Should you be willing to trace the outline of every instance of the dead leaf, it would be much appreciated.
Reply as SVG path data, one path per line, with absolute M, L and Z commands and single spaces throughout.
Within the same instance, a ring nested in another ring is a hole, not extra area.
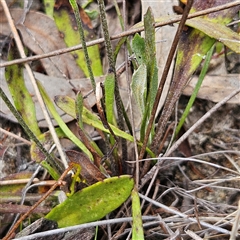
M 22 16 L 25 10 L 19 9 L 11 9 L 11 14 L 17 27 L 20 31 L 25 45 L 27 47 L 36 54 L 41 54 L 46 53 L 66 47 L 66 46 L 58 31 L 53 19 L 42 13 L 34 11 L 29 11 L 26 17 L 24 24 L 20 24 L 18 23 Z M 73 57 L 70 53 L 65 54 L 54 57 L 42 59 L 40 60 L 45 70 L 49 76 L 59 77 L 63 77 L 64 73 L 69 79 L 84 77 L 83 73 L 77 65 Z M 10 33 L 10 29 L 6 18 L 3 12 L 4 11 L 0 11 L 0 24 L 1 22 L 0 34 L 8 36 Z
M 56 95 L 66 95 L 70 97 L 75 98 L 75 94 L 72 89 L 74 88 L 82 92 L 83 96 L 86 96 L 92 89 L 91 82 L 90 84 L 90 79 L 86 78 L 80 79 L 75 79 L 70 81 L 72 85 L 67 81 L 63 78 L 53 77 L 48 76 L 35 72 L 34 73 L 35 77 L 41 82 L 52 100 L 53 100 Z M 37 119 L 40 127 L 47 127 L 43 114 L 36 97 L 34 90 L 27 74 L 24 70 L 24 78 L 26 86 L 30 93 L 35 103 Z M 0 101 L 0 115 L 15 122 L 17 121 L 11 112 L 5 104 L 1 98 Z M 12 100 L 4 75 L 4 68 L 0 68 L 0 76 L 2 76 L 0 83 L 1 87 L 10 100 Z M 94 94 L 93 93 L 83 101 L 87 107 L 91 108 L 96 102 Z M 74 119 L 68 115 L 61 110 L 57 106 L 56 108 L 65 123 L 70 121 Z M 96 78 L 96 81 L 100 81 L 104 79 L 101 77 Z M 56 125 L 55 121 L 52 122 Z
M 106 178 L 102 172 L 96 167 L 86 155 L 80 152 L 69 150 L 70 151 L 66 151 L 66 153 L 70 161 L 79 164 L 81 167 L 81 171 L 80 175 L 86 180 L 89 185 L 93 184 Z

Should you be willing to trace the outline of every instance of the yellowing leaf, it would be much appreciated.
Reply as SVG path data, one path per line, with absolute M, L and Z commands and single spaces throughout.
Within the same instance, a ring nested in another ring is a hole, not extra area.
M 80 44 L 81 42 L 75 17 L 72 11 L 72 8 L 69 1 L 61 1 L 57 0 L 55 4 L 54 11 L 54 16 L 55 22 L 58 28 L 62 35 L 67 46 L 72 46 Z M 103 74 L 102 67 L 98 45 L 93 45 L 95 46 L 88 47 L 89 56 L 92 62 L 92 68 L 94 76 L 100 76 Z M 95 36 L 94 30 L 92 28 L 89 24 L 90 20 L 84 10 L 79 7 L 82 20 L 86 22 L 84 24 L 86 40 L 94 40 Z M 77 63 L 84 72 L 85 76 L 89 77 L 89 74 L 84 54 L 82 50 L 79 50 L 72 53 Z
M 99 182 L 78 192 L 70 197 L 65 201 L 59 205 L 54 208 L 51 212 L 47 214 L 45 218 L 51 220 L 56 221 L 59 228 L 80 224 L 95 221 L 100 219 L 106 215 L 120 206 L 130 195 L 134 185 L 134 181 L 131 177 L 127 175 L 122 176 L 109 178 L 101 182 Z
M 221 42 L 237 53 L 240 53 L 240 35 L 230 29 L 222 24 L 210 21 L 206 19 L 200 18 L 193 18 L 195 19 L 191 19 L 187 20 L 186 24 L 189 26 L 193 27 L 203 32 L 210 37 L 215 39 Z
M 10 92 L 12 96 L 13 101 L 16 108 L 18 110 L 22 117 L 25 122 L 36 136 L 40 135 L 41 133 L 37 123 L 35 107 L 34 103 L 30 94 L 26 86 L 24 81 L 23 66 L 22 64 L 14 64 L 16 65 L 12 65 L 5 68 L 5 76 L 8 86 Z M 19 56 L 17 48 L 14 41 L 12 41 L 12 44 L 9 53 L 8 59 L 11 60 L 19 58 Z

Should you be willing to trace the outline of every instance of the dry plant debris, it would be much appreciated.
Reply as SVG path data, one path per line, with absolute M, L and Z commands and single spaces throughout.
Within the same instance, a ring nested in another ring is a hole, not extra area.
M 90 80 L 74 60 L 80 56 L 73 53 L 67 53 L 33 61 L 31 67 L 37 79 L 42 82 L 52 100 L 59 94 L 75 98 L 78 90 L 82 91 L 85 112 L 99 111 L 100 120 L 90 115 L 89 119 L 95 120 L 95 125 L 88 126 L 83 119 L 70 115 L 54 105 L 67 126 L 87 147 L 94 157 L 94 166 L 87 156 L 76 153 L 76 145 L 66 139 L 61 139 L 61 145 L 72 158 L 74 153 L 82 157 L 89 168 L 76 166 L 83 171 L 78 175 L 86 181 L 78 183 L 79 179 L 75 177 L 75 185 L 71 185 L 72 179 L 69 175 L 60 182 L 53 180 L 36 162 L 32 161 L 30 149 L 31 142 L 6 105 L 0 100 L 0 238 L 10 239 L 14 236 L 6 236 L 9 228 L 18 216 L 29 211 L 30 207 L 42 200 L 42 196 L 51 189 L 48 198 L 29 215 L 29 220 L 20 221 L 24 229 L 14 237 L 23 239 L 71 239 L 131 239 L 131 230 L 136 239 L 142 239 L 138 226 L 143 226 L 144 239 L 239 239 L 240 233 L 240 93 L 213 113 L 188 136 L 170 156 L 160 155 L 151 159 L 145 152 L 139 163 L 139 184 L 132 195 L 134 203 L 141 204 L 141 215 L 137 224 L 132 217 L 137 218 L 139 213 L 137 209 L 131 214 L 131 198 L 118 208 L 99 221 L 66 228 L 65 219 L 62 228 L 57 228 L 56 223 L 43 218 L 58 202 L 63 189 L 67 193 L 98 184 L 103 187 L 103 179 L 112 176 L 114 172 L 122 174 L 122 169 L 126 169 L 128 174 L 135 175 L 135 167 L 138 149 L 142 146 L 132 139 L 139 137 L 138 132 L 130 138 L 132 142 L 127 144 L 128 151 L 124 152 L 124 144 L 118 142 L 121 132 L 115 130 L 117 120 L 107 114 L 101 114 L 100 111 L 107 111 L 101 102 L 107 92 L 100 83 L 105 81 L 105 76 L 96 77 L 97 91 L 103 92 L 99 98 L 95 96 Z M 185 134 L 205 114 L 224 98 L 240 87 L 239 69 L 240 59 L 228 48 L 220 46 L 212 58 L 210 68 L 199 91 L 197 99 L 191 109 L 178 138 Z M 67 48 L 63 32 L 59 33 L 53 19 L 45 14 L 43 4 L 50 1 L 34 1 L 30 10 L 23 6 L 25 1 L 7 1 L 10 12 L 21 35 L 22 42 L 29 50 L 31 55 L 35 56 Z M 106 1 L 106 15 L 110 37 L 123 32 L 141 20 L 140 12 L 142 6 L 142 18 L 147 11 L 150 4 L 155 16 L 161 17 L 173 13 L 173 5 L 179 5 L 180 11 L 188 1 L 178 1 L 174 0 L 153 2 L 135 0 L 130 3 L 123 1 Z M 129 57 L 125 47 L 120 49 L 115 63 L 120 92 L 127 115 L 135 121 L 135 127 L 139 130 L 141 123 L 141 116 L 136 100 L 130 98 L 130 83 L 135 62 L 134 55 Z M 183 113 L 198 77 L 198 70 L 184 90 L 175 107 L 175 111 L 166 123 L 168 128 L 160 144 L 162 153 L 167 153 L 173 138 L 175 125 Z M 156 29 L 156 63 L 159 68 L 158 76 L 160 80 L 176 29 L 178 24 L 170 25 Z M 89 25 L 98 40 L 102 38 L 101 23 L 98 13 L 98 4 L 103 1 L 78 1 L 81 6 L 81 17 L 86 16 L 84 24 Z M 6 63 L 7 45 L 11 32 L 5 14 L 0 4 L 0 35 L 1 65 Z M 24 69 L 24 80 L 37 108 L 38 125 L 44 134 L 49 130 L 28 76 Z M 99 45 L 103 71 L 111 78 L 113 69 L 109 67 L 109 62 L 102 39 Z M 173 70 L 172 65 L 157 111 L 159 115 L 166 98 L 165 94 L 169 86 Z M 6 66 L 0 68 L 0 87 L 10 96 L 4 74 Z M 236 23 L 230 27 L 239 34 L 239 16 L 235 16 Z M 120 25 L 116 3 L 120 8 L 125 25 Z M 61 0 L 56 2 L 55 8 L 67 5 L 70 1 Z M 144 162 L 149 162 L 146 175 L 142 176 Z M 120 47 L 117 39 L 112 42 L 113 49 Z M 100 131 L 96 126 L 101 121 L 105 123 Z M 43 143 L 45 148 L 49 149 L 51 141 Z M 128 157 L 128 162 L 121 161 L 121 155 Z M 57 151 L 52 149 L 55 159 L 59 158 Z M 131 128 L 123 137 L 130 137 Z M 54 127 L 59 124 L 54 119 Z M 99 196 L 96 202 L 103 200 Z M 70 10 L 71 18 L 75 15 Z M 106 137 L 108 132 L 112 137 Z M 232 1 L 221 1 L 227 3 Z

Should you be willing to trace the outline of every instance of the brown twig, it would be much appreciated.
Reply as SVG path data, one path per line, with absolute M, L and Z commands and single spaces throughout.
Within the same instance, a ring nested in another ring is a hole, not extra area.
M 27 145 L 31 145 L 31 142 L 15 134 L 5 130 L 6 129 L 4 129 L 0 127 L 0 132 L 2 132 L 7 135 L 16 139 L 19 141 L 20 141 Z
M 238 88 L 229 95 L 223 99 L 223 100 L 218 103 L 213 107 L 204 115 L 190 128 L 180 137 L 168 151 L 164 156 L 170 156 L 171 153 L 176 150 L 183 141 L 199 126 L 208 118 L 223 105 L 229 100 L 240 92 L 240 88 Z
M 154 192 L 152 196 L 152 198 L 154 201 L 157 197 L 157 193 L 158 195 L 159 189 L 160 179 L 157 179 L 155 185 Z M 152 204 L 149 204 L 145 211 L 144 211 L 143 215 L 147 215 L 151 208 L 152 208 Z M 143 208 L 143 205 L 142 206 Z
M 71 163 L 70 166 L 65 170 L 61 176 L 58 181 L 56 181 L 54 185 L 43 195 L 41 199 L 30 208 L 28 212 L 27 212 L 23 215 L 21 217 L 16 223 L 13 227 L 8 233 L 2 240 L 8 240 L 12 238 L 12 236 L 18 227 L 25 218 L 34 211 L 34 209 L 42 203 L 57 187 L 63 184 L 63 180 L 64 178 L 67 174 L 72 168 L 72 167 Z
M 16 64 L 28 62 L 46 58 L 59 55 L 77 50 L 82 49 L 82 44 L 80 44 L 75 46 L 61 49 L 47 53 L 38 55 L 15 60 L 2 63 L 0 63 L 0 68 Z M 188 19 L 189 19 L 205 15 L 211 13 L 230 8 L 236 6 L 240 4 L 240 1 L 234 1 L 234 2 L 221 5 L 221 6 L 211 8 L 196 12 L 188 15 Z M 122 32 L 122 33 L 111 36 L 110 39 L 113 40 L 132 35 L 136 33 L 144 31 L 144 30 L 144 27 L 134 28 L 130 30 Z M 158 22 L 156 22 L 155 27 L 156 28 L 163 26 L 168 25 L 179 22 L 181 20 L 182 16 L 176 16 L 171 19 L 166 21 Z M 99 39 L 92 41 L 86 43 L 87 47 L 99 44 L 104 42 L 104 38 L 99 38 Z
M 68 164 L 63 150 L 60 143 L 59 139 L 56 133 L 52 122 L 42 97 L 39 90 L 32 70 L 27 62 L 26 63 L 25 61 L 24 66 L 25 67 L 32 84 L 38 101 L 46 121 L 48 125 L 49 130 L 52 136 L 54 143 L 55 143 L 62 161 L 66 169 L 68 165 Z M 17 46 L 21 58 L 26 58 L 26 54 L 25 54 L 23 45 L 18 32 L 16 28 L 13 20 L 6 2 L 5 0 L 1 0 L 1 3 L 7 19 L 10 28 Z

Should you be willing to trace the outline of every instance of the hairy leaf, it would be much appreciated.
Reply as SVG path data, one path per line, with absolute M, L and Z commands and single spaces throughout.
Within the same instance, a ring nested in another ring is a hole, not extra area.
M 141 64 L 135 72 L 133 73 L 131 85 L 132 91 L 139 108 L 140 108 L 141 114 L 143 116 L 145 112 L 146 106 L 147 88 L 147 68 L 145 64 Z
M 106 115 L 108 123 L 114 124 L 115 123 L 114 108 L 114 98 L 115 82 L 114 75 L 113 73 L 109 73 L 106 77 L 104 82 L 105 96 L 105 101 Z

